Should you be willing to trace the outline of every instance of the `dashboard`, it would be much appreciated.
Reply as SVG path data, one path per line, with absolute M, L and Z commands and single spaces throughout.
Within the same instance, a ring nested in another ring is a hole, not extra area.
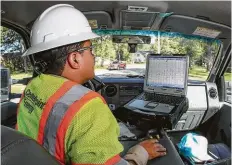
M 109 107 L 112 111 L 115 110 L 121 106 L 122 106 L 143 92 L 143 79 L 139 78 L 105 78 L 101 77 L 102 81 L 105 83 L 105 87 L 101 90 L 101 94 L 105 99 L 108 104 Z
M 219 109 L 220 104 L 219 103 L 218 92 L 216 84 L 202 81 L 192 81 L 188 81 L 187 97 L 189 101 L 189 107 L 186 113 L 184 113 L 179 121 L 175 127 L 175 130 L 187 130 L 192 129 L 196 127 L 200 124 L 206 121 L 216 113 Z M 144 78 L 138 78 L 116 77 L 109 77 L 99 76 L 105 85 L 103 89 L 100 92 L 105 99 L 110 109 L 114 111 L 121 107 L 134 98 L 143 92 L 143 88 Z

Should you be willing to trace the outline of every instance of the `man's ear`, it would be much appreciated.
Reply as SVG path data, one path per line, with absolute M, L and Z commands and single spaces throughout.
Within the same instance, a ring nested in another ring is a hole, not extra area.
M 81 54 L 80 54 L 77 52 L 72 52 L 74 53 L 70 53 L 67 59 L 67 61 L 70 67 L 74 69 L 79 69 L 80 68 L 81 60 Z

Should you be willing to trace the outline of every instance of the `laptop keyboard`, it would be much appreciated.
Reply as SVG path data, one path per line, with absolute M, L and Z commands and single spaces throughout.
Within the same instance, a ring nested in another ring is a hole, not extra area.
M 183 99 L 182 97 L 172 96 L 165 95 L 155 94 L 147 93 L 143 93 L 136 99 L 147 101 L 153 101 L 155 102 L 168 104 L 173 105 L 180 104 Z
M 152 100 L 152 99 L 151 95 L 149 98 L 148 93 L 146 96 L 145 93 L 141 93 L 143 94 L 139 95 L 137 99 L 147 101 Z

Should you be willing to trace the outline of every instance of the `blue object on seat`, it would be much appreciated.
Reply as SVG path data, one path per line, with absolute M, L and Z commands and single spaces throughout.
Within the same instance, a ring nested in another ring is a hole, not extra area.
M 219 159 L 223 159 L 230 158 L 231 154 L 231 151 L 225 144 L 221 143 L 217 143 L 219 144 L 211 144 L 208 146 L 208 150 L 218 157 Z

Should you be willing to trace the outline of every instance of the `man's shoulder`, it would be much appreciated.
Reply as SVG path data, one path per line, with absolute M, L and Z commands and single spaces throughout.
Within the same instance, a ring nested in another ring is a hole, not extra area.
M 73 104 L 71 106 L 70 110 L 72 110 L 72 109 L 77 112 L 78 115 L 75 115 L 75 118 L 82 119 L 82 120 L 87 119 L 91 118 L 92 121 L 95 117 L 100 115 L 101 114 L 105 114 L 109 112 L 107 111 L 110 111 L 104 99 L 99 93 L 92 91 L 90 91 L 79 100 Z
M 92 91 L 90 91 L 84 96 L 87 98 L 89 98 L 89 102 L 93 102 L 98 103 L 100 102 L 105 104 L 106 102 L 104 98 L 97 92 L 90 90 Z
M 66 98 L 68 98 L 63 100 L 68 101 L 73 100 L 75 104 L 81 104 L 94 103 L 98 103 L 100 102 L 105 104 L 106 103 L 104 98 L 97 92 L 91 90 L 81 85 L 78 84 L 74 85 L 66 94 Z M 75 102 L 78 101 L 80 102 Z

